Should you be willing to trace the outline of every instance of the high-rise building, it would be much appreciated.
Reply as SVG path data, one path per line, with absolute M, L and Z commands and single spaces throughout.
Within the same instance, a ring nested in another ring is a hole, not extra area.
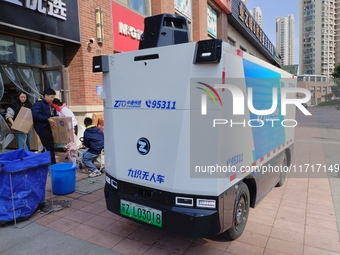
M 335 65 L 340 64 L 340 0 L 336 0 L 335 3 L 335 32 L 336 32 L 334 37 L 334 41 L 336 45 L 335 46 Z
M 281 65 L 293 65 L 294 63 L 294 17 L 292 14 L 287 17 L 281 18 L 277 18 L 276 21 L 276 49 L 279 53 L 281 57 Z
M 249 10 L 249 11 L 255 20 L 259 25 L 262 29 L 262 12 L 260 8 L 259 7 L 255 7 L 253 10 Z
M 328 76 L 332 74 L 334 70 L 335 60 L 335 26 L 336 22 L 335 15 L 335 3 L 340 3 L 340 0 L 324 0 L 320 1 L 310 0 L 300 0 L 300 35 L 299 64 L 299 74 L 309 74 L 324 75 Z
M 247 0 L 241 0 L 244 4 L 247 8 Z

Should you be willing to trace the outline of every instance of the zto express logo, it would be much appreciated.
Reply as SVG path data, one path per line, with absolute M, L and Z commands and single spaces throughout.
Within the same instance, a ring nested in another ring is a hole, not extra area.
M 205 83 L 201 82 L 197 82 L 197 83 L 202 85 L 208 88 L 208 89 L 200 87 L 197 87 L 198 89 L 203 90 L 206 94 L 202 94 L 201 97 L 201 115 L 206 115 L 207 113 L 207 95 L 212 99 L 215 105 L 217 105 L 217 102 L 215 96 L 216 96 L 221 106 L 222 106 L 222 101 L 220 96 L 216 90 L 211 86 Z

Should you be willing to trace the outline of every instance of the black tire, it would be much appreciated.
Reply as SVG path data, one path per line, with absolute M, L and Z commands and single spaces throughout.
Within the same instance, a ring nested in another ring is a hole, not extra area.
M 234 240 L 238 238 L 243 232 L 245 228 L 248 219 L 249 211 L 249 205 L 250 201 L 249 190 L 246 184 L 241 182 L 239 190 L 235 199 L 235 206 L 233 216 L 233 220 L 232 227 L 227 230 L 221 235 L 228 240 Z
M 279 180 L 275 187 L 280 187 L 284 185 L 286 177 L 286 173 L 287 172 L 283 171 L 285 167 L 286 167 L 288 162 L 287 163 L 287 158 L 285 152 L 284 154 L 284 158 L 282 164 L 281 163 L 282 168 L 280 173 Z

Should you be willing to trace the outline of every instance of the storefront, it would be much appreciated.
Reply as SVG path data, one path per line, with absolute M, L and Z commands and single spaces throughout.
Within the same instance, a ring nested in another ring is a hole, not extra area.
M 65 71 L 66 62 L 65 49 L 69 46 L 80 45 L 80 31 L 78 9 L 78 1 L 70 0 L 62 0 L 58 1 L 46 0 L 27 1 L 21 0 L 2 0 L 0 3 L 0 113 L 2 118 L 4 118 L 7 107 L 14 102 L 19 91 L 27 92 L 29 100 L 33 103 L 36 99 L 40 97 L 44 89 L 50 87 L 56 90 L 58 98 L 65 102 L 69 102 L 69 95 L 68 78 Z
M 14 99 L 17 92 L 24 91 L 29 95 L 29 99 L 34 102 L 35 98 L 39 97 L 44 89 L 48 87 L 55 89 L 59 98 L 63 101 L 68 101 L 68 88 L 67 79 L 64 69 L 66 64 L 65 49 L 68 45 L 80 44 L 80 35 L 78 9 L 78 2 L 72 0 L 52 1 L 50 0 L 46 1 L 40 0 L 34 1 L 12 0 L 3 0 L 0 5 L 0 88 L 5 93 L 0 101 L 0 112 L 3 113 L 7 107 Z

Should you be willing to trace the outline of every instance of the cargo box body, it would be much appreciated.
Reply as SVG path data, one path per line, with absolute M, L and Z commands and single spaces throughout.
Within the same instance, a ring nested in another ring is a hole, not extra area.
M 280 173 L 271 173 L 265 176 L 255 173 L 251 167 L 266 165 L 279 166 L 282 162 L 284 155 L 292 153 L 294 138 L 294 127 L 288 127 L 288 122 L 295 119 L 295 105 L 287 105 L 287 115 L 281 115 L 281 97 L 283 88 L 296 87 L 296 80 L 289 74 L 267 63 L 237 49 L 224 42 L 219 45 L 206 41 L 182 44 L 111 55 L 106 58 L 108 69 L 104 73 L 104 90 L 102 95 L 105 100 L 105 159 L 106 179 L 105 194 L 108 209 L 117 214 L 180 234 L 197 237 L 213 236 L 223 232 L 231 226 L 238 186 L 241 182 L 254 180 L 257 195 L 252 196 L 251 206 L 255 206 L 277 182 Z M 277 110 L 269 116 L 258 116 L 248 109 L 249 86 L 253 92 L 253 106 L 258 109 L 269 109 L 273 102 L 272 98 L 273 88 L 278 92 Z M 237 97 L 227 88 L 220 88 L 215 85 L 234 85 L 244 94 L 244 114 L 235 114 Z M 204 53 L 201 49 L 208 49 L 214 48 L 210 55 Z M 276 121 L 267 121 L 273 117 Z

